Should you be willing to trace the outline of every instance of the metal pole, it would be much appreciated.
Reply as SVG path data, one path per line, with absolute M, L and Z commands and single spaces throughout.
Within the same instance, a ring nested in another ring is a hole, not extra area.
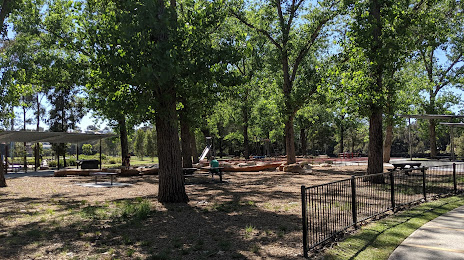
M 352 200 L 352 209 L 353 225 L 356 229 L 357 227 L 357 213 L 356 196 L 356 185 L 355 176 L 352 176 L 351 179 Z
M 306 189 L 304 185 L 302 186 L 301 187 L 301 191 L 302 211 L 302 219 L 303 237 L 303 241 L 304 257 L 307 258 L 308 258 L 308 223 L 307 208 L 306 193 Z
M 450 128 L 450 137 L 451 141 L 450 139 L 451 145 L 451 160 L 454 161 L 455 161 L 454 144 L 454 128 L 452 125 Z
M 457 186 L 456 171 L 456 163 L 453 163 L 453 179 L 454 193 L 457 193 Z
M 102 139 L 100 139 L 100 146 L 99 150 L 100 154 L 100 171 L 102 168 Z
M 391 199 L 392 211 L 395 212 L 395 206 L 396 208 L 395 201 L 395 191 L 394 186 L 395 188 L 394 179 L 393 172 L 394 171 L 390 172 L 390 176 L 391 190 Z
M 427 200 L 426 193 L 426 174 L 425 167 L 422 167 L 421 171 L 422 171 L 423 178 L 422 182 L 423 180 L 423 194 L 425 202 Z
M 79 144 L 77 141 L 76 146 L 76 167 L 78 170 L 79 166 L 79 162 L 78 164 L 79 158 Z
M 411 119 L 409 116 L 408 121 L 408 131 L 409 147 L 410 159 L 412 162 L 412 147 L 411 132 L 410 127 L 411 129 Z

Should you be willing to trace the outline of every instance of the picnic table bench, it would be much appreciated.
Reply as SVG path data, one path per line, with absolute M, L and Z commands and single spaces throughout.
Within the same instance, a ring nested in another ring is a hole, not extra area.
M 97 177 L 100 176 L 110 176 L 111 178 L 111 185 L 113 185 L 113 180 L 115 175 L 116 177 L 117 173 L 111 172 L 90 172 L 89 175 L 91 176 L 95 176 L 95 184 L 97 184 Z

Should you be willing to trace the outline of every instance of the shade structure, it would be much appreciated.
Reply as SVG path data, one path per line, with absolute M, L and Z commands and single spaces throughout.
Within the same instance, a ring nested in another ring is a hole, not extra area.
M 449 127 L 450 127 L 450 135 L 451 153 L 451 159 L 454 160 L 455 158 L 454 147 L 455 149 L 454 142 L 454 128 L 457 127 L 464 127 L 464 123 L 446 123 L 442 122 L 439 124 L 445 125 Z
M 425 114 L 421 115 L 400 115 L 398 116 L 408 118 L 409 122 L 408 124 L 409 140 L 409 148 L 410 158 L 412 161 L 412 146 L 410 130 L 410 124 L 411 124 L 410 120 L 411 118 L 424 119 L 440 119 L 444 120 L 448 119 L 453 119 L 464 118 L 464 115 L 449 115 L 429 114 Z M 451 127 L 451 132 L 450 136 L 451 142 L 451 150 L 452 160 L 454 160 L 454 144 L 453 127 L 462 124 L 463 126 L 457 126 L 460 127 L 464 127 L 464 124 L 464 123 L 439 123 L 442 124 L 447 125 Z
M 464 115 L 448 115 L 430 114 L 425 114 L 421 115 L 398 115 L 401 117 L 410 118 L 427 119 L 449 119 L 464 118 Z
M 61 143 L 76 143 L 88 141 L 98 140 L 106 138 L 116 136 L 113 134 L 83 133 L 52 132 L 25 131 L 0 131 L 0 142 L 23 142 L 36 143 L 40 142 Z
M 101 140 L 105 138 L 117 136 L 113 134 L 87 133 L 78 133 L 56 132 L 50 132 L 28 131 L 0 131 L 0 143 L 18 142 L 29 143 L 49 142 L 50 143 L 77 143 L 96 140 L 100 140 L 100 169 L 102 160 L 101 155 Z M 58 167 L 59 169 L 59 162 Z

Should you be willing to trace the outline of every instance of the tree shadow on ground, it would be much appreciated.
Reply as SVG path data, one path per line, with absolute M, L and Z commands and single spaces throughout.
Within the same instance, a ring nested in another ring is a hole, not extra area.
M 266 208 L 267 201 L 286 198 L 294 202 L 299 202 L 298 192 L 261 189 L 258 181 L 247 183 L 249 190 L 242 190 L 234 184 L 212 182 L 192 184 L 195 191 L 189 191 L 191 203 L 162 205 L 156 202 L 156 195 L 144 196 L 151 202 L 152 207 L 147 216 L 142 218 L 130 214 L 125 217 L 104 215 L 107 209 L 126 203 L 130 205 L 140 203 L 140 198 L 129 198 L 125 200 L 109 198 L 97 203 L 89 202 L 80 194 L 58 192 L 42 198 L 23 197 L 15 200 L 4 199 L 0 201 L 3 210 L 0 215 L 5 222 L 0 233 L 0 258 L 11 259 L 50 257 L 59 258 L 86 258 L 90 257 L 132 259 L 136 257 L 152 259 L 244 259 L 269 257 L 275 259 L 299 259 L 302 251 L 301 236 L 301 221 L 298 204 L 291 204 L 288 210 L 281 208 Z M 140 182 L 158 183 L 156 178 L 126 179 L 136 185 Z M 90 190 L 94 196 L 108 197 L 107 190 L 103 189 L 99 191 Z M 206 193 L 208 200 L 201 199 Z M 285 200 L 282 204 L 287 205 L 289 201 Z M 71 181 L 80 181 L 79 177 Z M 16 223 L 6 223 L 12 220 Z

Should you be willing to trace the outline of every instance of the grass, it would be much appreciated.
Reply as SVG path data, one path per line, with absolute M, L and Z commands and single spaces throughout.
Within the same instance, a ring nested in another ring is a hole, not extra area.
M 409 210 L 368 225 L 363 227 L 353 235 L 347 238 L 336 246 L 330 249 L 323 255 L 323 259 L 329 260 L 342 259 L 387 259 L 397 246 L 414 231 L 429 221 L 443 214 L 460 206 L 464 205 L 464 196 L 460 195 L 442 199 L 422 204 Z

